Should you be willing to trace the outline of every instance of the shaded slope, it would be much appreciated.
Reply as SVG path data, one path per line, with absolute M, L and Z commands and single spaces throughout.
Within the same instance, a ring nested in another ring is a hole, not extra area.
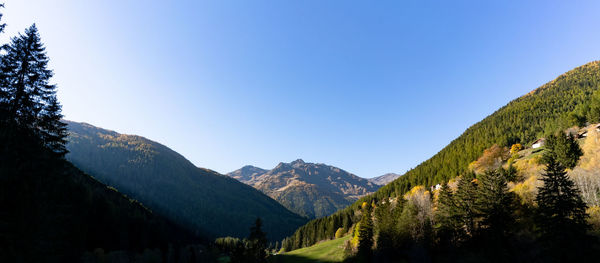
M 160 260 L 160 254 L 167 255 L 169 247 L 176 249 L 182 245 L 196 243 L 202 241 L 187 230 L 170 222 L 148 210 L 138 202 L 123 195 L 85 174 L 66 161 L 49 154 L 36 143 L 30 143 L 17 137 L 17 144 L 14 137 L 7 139 L 5 131 L 0 129 L 0 202 L 0 262 L 79 262 L 85 251 L 90 252 L 97 249 L 106 252 L 119 251 L 122 255 L 133 256 L 141 254 L 145 249 L 158 250 L 156 260 Z
M 100 180 L 141 201 L 148 206 L 166 216 L 193 229 L 194 231 L 212 236 L 228 236 L 245 237 L 248 233 L 248 228 L 258 216 L 264 220 L 264 228 L 270 239 L 277 239 L 292 232 L 296 227 L 303 223 L 304 219 L 286 209 L 278 203 L 255 189 L 228 177 L 207 169 L 198 168 L 179 154 L 162 145 L 139 136 L 125 135 L 95 127 L 88 124 L 68 122 L 70 134 L 68 148 L 70 152 L 67 156 L 76 166 Z

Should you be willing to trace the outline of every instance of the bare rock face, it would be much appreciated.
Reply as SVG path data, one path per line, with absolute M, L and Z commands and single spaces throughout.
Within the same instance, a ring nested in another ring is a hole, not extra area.
M 383 186 L 393 181 L 401 176 L 400 174 L 390 173 L 388 173 L 377 177 L 371 178 L 370 177 L 369 181 L 377 185 Z
M 227 175 L 233 177 L 256 188 L 279 202 L 292 211 L 304 216 L 311 218 L 321 217 L 329 215 L 340 209 L 345 207 L 361 197 L 377 190 L 380 186 L 368 180 L 347 172 L 339 168 L 323 164 L 307 163 L 299 159 L 290 163 L 280 163 L 270 171 L 251 166 L 246 166 Z

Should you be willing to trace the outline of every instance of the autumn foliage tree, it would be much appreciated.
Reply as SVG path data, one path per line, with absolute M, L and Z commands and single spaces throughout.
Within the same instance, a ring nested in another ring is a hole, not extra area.
M 517 153 L 523 149 L 523 147 L 520 143 L 516 143 L 511 146 L 510 152 L 511 156 L 512 154 L 516 154 Z
M 510 157 L 508 149 L 506 147 L 502 147 L 496 144 L 495 144 L 490 147 L 484 150 L 483 154 L 477 160 L 470 164 L 472 170 L 478 173 L 482 173 L 489 170 L 494 170 L 499 168 L 503 161 L 507 160 Z

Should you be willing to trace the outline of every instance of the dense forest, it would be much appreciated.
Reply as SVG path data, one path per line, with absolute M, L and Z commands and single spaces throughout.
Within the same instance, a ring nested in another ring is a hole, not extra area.
M 363 203 L 375 203 L 392 198 L 401 199 L 410 190 L 417 186 L 429 187 L 449 180 L 465 174 L 469 171 L 469 164 L 477 159 L 485 149 L 494 145 L 509 146 L 518 143 L 525 145 L 541 137 L 569 127 L 587 122 L 598 122 L 598 114 L 594 114 L 600 109 L 598 88 L 600 84 L 600 62 L 592 62 L 565 73 L 556 79 L 513 101 L 466 130 L 464 133 L 435 155 L 393 182 L 383 187 L 375 193 L 361 199 L 352 205 L 328 217 L 316 219 L 298 229 L 295 234 L 285 239 L 284 246 L 286 250 L 309 246 L 321 240 L 332 239 L 337 229 L 342 228 L 344 232 L 350 231 L 351 226 L 361 221 L 360 211 Z

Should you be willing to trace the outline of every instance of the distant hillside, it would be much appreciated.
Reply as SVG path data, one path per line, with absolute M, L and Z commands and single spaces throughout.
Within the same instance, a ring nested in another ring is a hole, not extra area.
M 70 135 L 67 147 L 70 152 L 67 157 L 73 164 L 101 181 L 142 202 L 153 210 L 200 233 L 213 237 L 220 236 L 244 237 L 248 235 L 249 227 L 258 216 L 264 220 L 264 229 L 271 240 L 279 239 L 292 232 L 306 220 L 288 210 L 272 199 L 251 187 L 213 171 L 196 167 L 182 156 L 163 145 L 139 136 L 121 134 L 82 123 L 67 122 Z
M 368 179 L 371 182 L 377 185 L 383 186 L 393 181 L 402 175 L 398 174 L 392 173 L 389 173 L 376 177 Z
M 301 227 L 290 240 L 295 238 L 302 237 L 298 242 L 293 242 L 292 248 L 297 248 L 311 245 L 321 240 L 332 238 L 332 233 L 339 227 L 343 226 L 337 220 L 350 217 L 363 202 L 370 202 L 374 200 L 383 200 L 390 197 L 401 197 L 412 188 L 419 185 L 427 187 L 452 179 L 466 172 L 470 163 L 476 160 L 484 150 L 495 144 L 502 146 L 509 146 L 515 143 L 528 144 L 545 135 L 577 125 L 581 126 L 585 122 L 594 123 L 600 122 L 600 62 L 594 61 L 574 69 L 559 76 L 555 79 L 528 93 L 510 102 L 479 122 L 470 127 L 462 134 L 433 156 L 394 181 L 382 187 L 375 193 L 361 199 L 345 209 L 326 218 L 311 221 L 306 225 Z M 312 231 L 319 227 L 325 227 L 324 231 Z
M 378 186 L 362 178 L 335 167 L 322 164 L 306 163 L 300 159 L 290 163 L 281 163 L 271 170 L 266 172 L 262 169 L 250 166 L 246 166 L 227 175 L 237 178 L 263 192 L 298 214 L 312 218 L 326 216 L 350 204 L 359 198 L 378 189 Z

